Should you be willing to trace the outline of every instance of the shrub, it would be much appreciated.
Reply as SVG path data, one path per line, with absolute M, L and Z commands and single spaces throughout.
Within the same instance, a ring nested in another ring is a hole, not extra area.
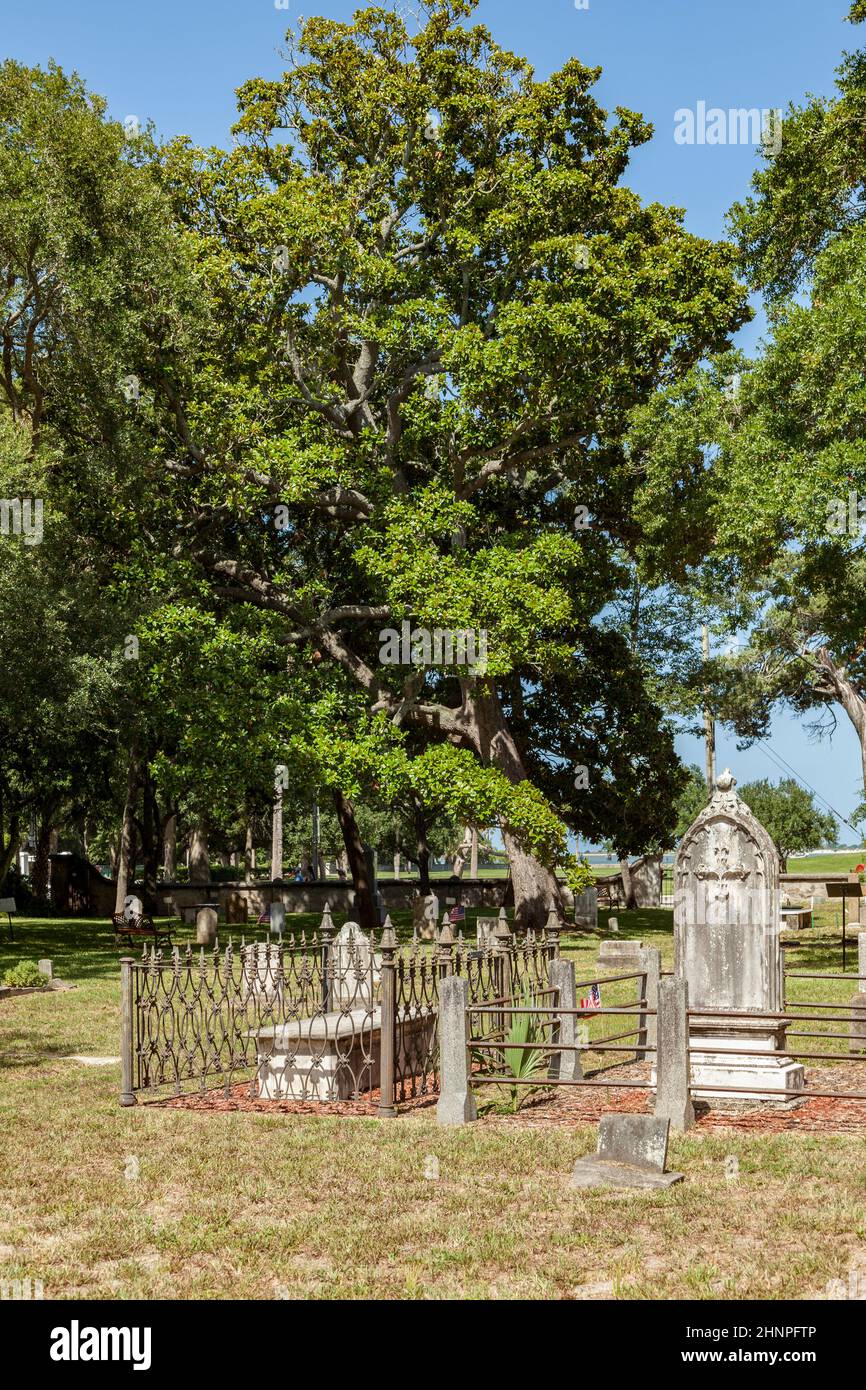
M 40 972 L 36 962 L 28 960 L 22 960 L 5 973 L 4 984 L 9 987 L 22 988 L 44 987 L 48 983 L 47 977 Z

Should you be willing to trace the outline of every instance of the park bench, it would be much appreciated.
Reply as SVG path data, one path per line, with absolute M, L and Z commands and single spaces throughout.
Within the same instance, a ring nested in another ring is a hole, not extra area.
M 0 898 L 0 913 L 5 913 L 8 919 L 10 936 L 10 941 L 14 940 L 13 926 L 12 921 L 12 915 L 17 913 L 17 907 L 14 897 L 8 898 Z
M 125 917 L 123 913 L 115 913 L 112 918 L 116 946 L 123 944 L 133 946 L 137 940 L 149 940 L 158 948 L 163 945 L 172 947 L 171 933 L 169 927 L 157 927 L 150 916 L 135 914 Z

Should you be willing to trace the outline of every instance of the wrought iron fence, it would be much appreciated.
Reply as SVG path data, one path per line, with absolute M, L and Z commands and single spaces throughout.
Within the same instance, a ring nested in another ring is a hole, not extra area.
M 414 941 L 400 948 L 388 920 L 375 944 L 349 922 L 336 934 L 327 908 L 318 933 L 228 946 L 223 950 L 146 950 L 140 960 L 122 960 L 123 1066 L 122 1104 L 134 1104 L 138 1096 L 155 1097 L 221 1088 L 227 1096 L 240 1084 L 248 1096 L 274 1100 L 370 1101 L 378 1091 L 380 1114 L 394 1114 L 394 1105 L 438 1091 L 438 982 L 454 973 L 466 977 L 474 1001 L 502 997 L 515 988 L 544 988 L 549 961 L 558 954 L 558 922 L 551 921 L 545 933 L 513 937 L 502 920 L 495 940 L 473 948 L 445 922 L 436 942 Z

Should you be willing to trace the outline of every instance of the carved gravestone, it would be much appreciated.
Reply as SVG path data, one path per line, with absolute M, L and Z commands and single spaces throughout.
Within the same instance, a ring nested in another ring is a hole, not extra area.
M 777 851 L 765 829 L 735 793 L 735 780 L 726 768 L 717 780 L 712 799 L 683 837 L 674 867 L 674 970 L 688 981 L 689 1045 L 692 1049 L 692 1094 L 731 1099 L 785 1099 L 785 1091 L 803 1090 L 803 1068 L 785 1055 L 785 1020 L 774 1019 L 783 1004 L 783 957 L 781 953 Z M 740 1012 L 749 1017 L 725 1017 Z
M 381 973 L 381 957 L 372 950 L 370 940 L 357 924 L 350 921 L 341 928 L 331 943 L 330 962 L 331 983 L 330 988 L 330 1002 L 332 1010 L 346 1010 L 371 1007 Z
M 779 857 L 767 831 L 735 793 L 735 780 L 727 769 L 717 780 L 714 794 L 681 841 L 675 864 L 675 972 L 688 982 L 693 1095 L 747 1100 L 786 1099 L 780 1092 L 803 1089 L 803 1068 L 785 1055 L 785 1021 L 766 1016 L 780 1013 L 783 999 L 783 968 L 780 935 Z M 732 1013 L 748 1013 L 748 1018 L 725 1018 Z

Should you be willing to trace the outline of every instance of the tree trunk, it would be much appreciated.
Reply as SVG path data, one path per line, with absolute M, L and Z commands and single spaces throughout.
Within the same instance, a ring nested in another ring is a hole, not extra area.
M 2 891 L 5 879 L 17 855 L 20 844 L 20 817 L 17 813 L 13 813 L 10 818 L 9 827 L 9 840 L 4 844 L 0 839 L 0 891 Z
M 844 674 L 844 668 L 839 668 L 827 648 L 821 648 L 817 653 L 818 662 L 836 699 L 841 705 L 856 731 L 860 747 L 863 782 L 863 795 L 866 800 L 866 702 Z
M 208 847 L 205 834 L 200 826 L 195 826 L 191 832 L 189 850 L 189 882 L 194 883 L 210 882 L 210 868 Z
M 147 911 L 152 910 L 158 883 L 158 866 L 162 848 L 162 823 L 151 778 L 147 769 L 145 769 L 143 783 L 143 830 L 142 843 L 144 886 Z
M 478 828 L 473 826 L 471 832 L 470 865 L 470 878 L 474 880 L 478 878 Z
M 423 806 L 420 800 L 416 800 L 414 807 L 414 820 L 417 849 L 417 860 L 419 875 L 419 887 L 423 896 L 429 895 L 431 891 L 430 868 L 430 853 L 427 821 Z
M 625 908 L 631 910 L 635 910 L 637 906 L 636 898 L 631 873 L 629 862 L 627 858 L 620 858 L 619 862 L 621 871 L 624 892 Z
M 461 728 L 467 741 L 474 747 L 485 764 L 496 767 L 515 785 L 528 779 L 521 755 L 503 714 L 499 698 L 494 689 L 479 695 L 465 690 Z M 502 826 L 502 833 L 509 859 L 514 893 L 516 922 L 523 929 L 540 929 L 544 927 L 549 912 L 552 908 L 561 915 L 563 910 L 559 886 L 554 873 L 523 848 L 507 826 Z
M 50 862 L 49 857 L 52 834 L 52 826 L 43 821 L 37 837 L 35 861 L 31 878 L 31 889 L 36 900 L 40 903 L 47 903 L 49 896 Z
M 175 882 L 177 873 L 177 813 L 171 813 L 165 818 L 163 837 L 163 868 L 165 881 Z
M 453 860 L 453 875 L 459 879 L 463 877 L 465 867 L 467 859 L 471 851 L 471 829 L 466 827 L 460 846 Z
M 135 838 L 134 815 L 138 797 L 140 777 L 139 752 L 137 742 L 133 742 L 129 757 L 126 794 L 120 832 L 120 841 L 117 862 L 117 879 L 115 905 L 115 913 L 122 913 L 126 896 L 134 879 L 134 860 Z
M 244 882 L 251 882 L 256 868 L 256 853 L 253 841 L 253 832 L 252 825 L 248 823 L 246 827 L 244 857 Z
M 379 925 L 364 848 L 351 801 L 339 789 L 333 791 L 334 803 L 344 842 L 348 866 L 352 878 L 355 894 L 355 906 L 359 926 L 368 933 L 378 930 Z

